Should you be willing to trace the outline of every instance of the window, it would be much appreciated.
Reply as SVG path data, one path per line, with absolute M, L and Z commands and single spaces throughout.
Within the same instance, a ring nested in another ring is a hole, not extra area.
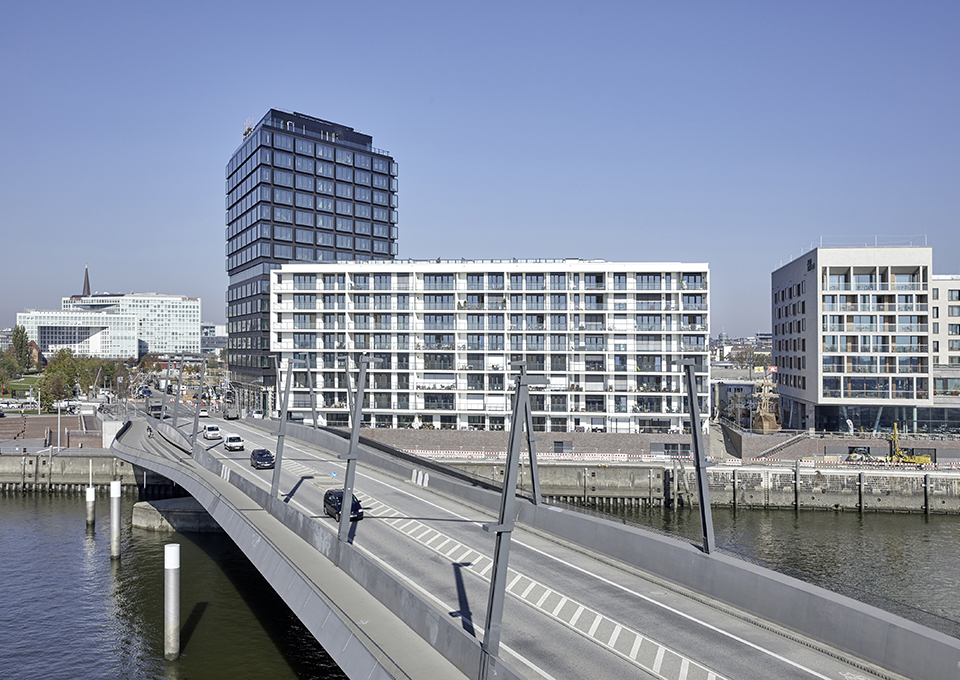
M 293 228 L 275 225 L 273 229 L 274 233 L 274 239 L 278 240 L 289 241 L 293 241 Z
M 952 305 L 948 307 L 948 317 L 960 317 L 960 306 L 954 306 Z
M 948 290 L 948 301 L 960 301 L 960 290 Z
M 350 236 L 339 235 L 339 233 L 336 237 L 336 247 L 343 249 L 351 249 L 353 246 L 353 238 Z
M 637 274 L 636 281 L 637 290 L 661 290 L 661 278 L 659 274 Z
M 424 274 L 424 290 L 454 290 L 454 276 L 451 274 Z
M 949 324 L 948 327 L 948 335 L 960 335 L 960 324 Z
M 335 178 L 335 168 L 334 164 L 318 161 L 316 167 L 316 173 L 317 175 L 329 178 Z

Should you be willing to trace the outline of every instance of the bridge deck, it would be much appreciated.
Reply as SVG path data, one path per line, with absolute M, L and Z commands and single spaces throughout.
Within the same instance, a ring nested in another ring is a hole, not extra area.
M 527 678 L 650 677 L 669 679 L 831 678 L 853 680 L 902 677 L 738 612 L 628 566 L 517 525 L 510 557 L 511 570 L 501 644 L 505 676 L 512 670 Z M 356 487 L 365 509 L 366 519 L 353 525 L 353 549 L 368 562 L 364 574 L 380 569 L 405 589 L 384 599 L 406 598 L 416 626 L 423 618 L 416 607 L 424 603 L 474 641 L 481 640 L 494 539 L 479 526 L 495 519 L 490 510 L 412 483 L 409 479 L 360 465 Z M 232 423 L 220 425 L 242 435 L 248 443 L 246 452 L 224 452 L 218 442 L 204 443 L 224 472 L 218 477 L 158 437 L 145 439 L 142 423 L 123 434 L 122 445 L 144 461 L 181 470 L 211 489 L 214 517 L 219 497 L 235 506 L 247 525 L 228 531 L 249 556 L 257 536 L 265 536 L 295 569 L 308 574 L 312 583 L 352 624 L 375 640 L 382 653 L 412 677 L 457 677 L 460 673 L 433 650 L 448 634 L 440 625 L 429 645 L 354 580 L 331 562 L 236 487 L 245 485 L 254 497 L 268 493 L 271 471 L 252 471 L 247 460 L 253 446 L 274 449 L 275 439 L 265 431 L 275 423 Z M 335 541 L 336 523 L 322 514 L 322 491 L 342 484 L 343 465 L 331 450 L 288 439 L 285 445 L 280 491 L 285 508 L 299 513 L 319 537 L 315 542 L 324 553 Z M 254 562 L 288 602 L 287 583 L 271 561 Z M 425 668 L 426 663 L 448 664 L 443 671 Z M 406 604 L 398 600 L 389 608 L 402 613 Z M 299 616 L 310 607 L 291 606 Z
M 462 676 L 455 667 L 344 572 L 319 555 L 316 550 L 236 487 L 202 466 L 157 435 L 146 437 L 146 423 L 135 421 L 123 437 L 122 444 L 139 447 L 143 463 L 152 462 L 155 468 L 166 467 L 181 473 L 179 483 L 190 491 L 190 479 L 195 479 L 202 486 L 193 492 L 304 623 L 315 634 L 325 626 L 324 648 L 351 677 L 370 677 L 453 678 Z M 367 643 L 364 649 L 358 649 L 358 633 L 360 644 Z

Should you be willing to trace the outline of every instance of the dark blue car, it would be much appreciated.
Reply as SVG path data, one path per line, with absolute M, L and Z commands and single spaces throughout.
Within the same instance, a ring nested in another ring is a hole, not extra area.
M 343 500 L 343 489 L 330 489 L 325 492 L 323 499 L 324 512 L 339 521 L 341 517 L 341 512 Z M 350 516 L 350 520 L 361 520 L 363 517 L 363 510 L 359 501 L 354 494 L 353 498 Z

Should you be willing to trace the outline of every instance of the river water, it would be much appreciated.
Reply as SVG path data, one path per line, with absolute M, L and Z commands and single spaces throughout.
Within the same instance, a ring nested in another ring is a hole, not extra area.
M 110 559 L 109 499 L 98 495 L 96 531 L 86 531 L 83 494 L 62 495 L 3 493 L 0 502 L 0 677 L 21 679 L 166 678 L 177 680 L 220 678 L 329 679 L 345 677 L 232 541 L 224 534 L 164 534 L 132 528 L 130 522 L 133 498 L 123 497 L 122 557 L 118 562 Z M 181 658 L 170 663 L 163 660 L 163 545 L 173 542 L 181 544 Z
M 221 534 L 162 534 L 131 528 L 129 521 L 133 499 L 124 498 L 121 560 L 109 559 L 109 499 L 99 496 L 96 532 L 86 531 L 83 494 L 60 495 L 4 493 L 0 501 L 0 677 L 21 679 L 100 678 L 229 679 L 344 678 L 341 672 L 229 538 Z M 762 564 L 880 606 L 960 637 L 960 568 L 960 517 L 803 511 L 734 510 L 714 508 L 716 545 Z M 181 544 L 181 658 L 170 663 L 163 660 L 163 546 L 170 541 Z M 699 541 L 700 529 L 697 510 L 628 509 L 619 519 Z

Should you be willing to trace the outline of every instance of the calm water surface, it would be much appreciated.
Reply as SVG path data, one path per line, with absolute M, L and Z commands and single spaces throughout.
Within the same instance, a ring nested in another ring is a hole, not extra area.
M 328 679 L 345 677 L 229 538 L 220 534 L 160 534 L 130 527 L 132 499 L 124 498 L 121 560 L 111 561 L 109 549 L 109 499 L 98 495 L 96 532 L 86 532 L 84 495 L 9 494 L 0 496 L 0 677 L 21 679 L 96 678 L 169 678 L 179 680 L 217 678 L 309 678 Z M 181 544 L 181 658 L 170 663 L 163 660 L 163 546 L 170 541 Z

